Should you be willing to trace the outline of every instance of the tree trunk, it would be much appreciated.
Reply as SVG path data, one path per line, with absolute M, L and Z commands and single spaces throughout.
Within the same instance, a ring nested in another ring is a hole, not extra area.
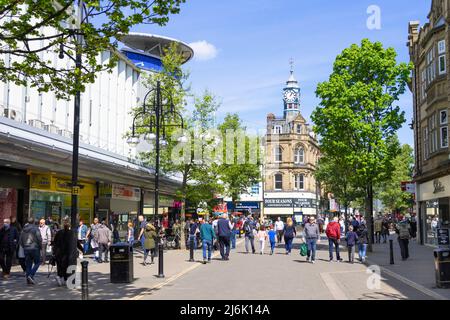
M 372 243 L 374 242 L 373 225 L 373 187 L 372 182 L 369 182 L 367 189 L 367 193 L 366 214 L 366 221 L 368 232 L 368 252 L 373 252 Z
M 345 203 L 345 213 L 344 211 L 345 227 L 347 231 L 348 229 L 348 205 L 349 204 Z

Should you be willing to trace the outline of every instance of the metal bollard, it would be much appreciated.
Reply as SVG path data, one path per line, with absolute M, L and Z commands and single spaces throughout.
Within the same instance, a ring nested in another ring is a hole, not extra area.
M 195 262 L 194 257 L 194 238 L 191 238 L 190 241 L 190 257 L 189 262 Z
M 393 244 L 393 240 L 391 239 L 389 240 L 390 248 L 390 264 L 394 264 L 394 259 Z
M 83 261 L 81 262 L 82 268 L 82 282 L 81 286 L 82 294 L 82 300 L 89 300 L 88 278 L 88 261 Z
M 158 248 L 158 256 L 159 254 L 158 261 L 158 278 L 164 278 L 163 263 L 163 244 L 159 243 Z

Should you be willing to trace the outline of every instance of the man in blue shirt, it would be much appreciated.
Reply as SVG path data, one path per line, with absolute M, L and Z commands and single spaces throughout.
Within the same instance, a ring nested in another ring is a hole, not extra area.
M 190 246 L 192 242 L 191 242 L 193 239 L 194 243 L 194 251 L 197 247 L 197 239 L 196 237 L 198 232 L 199 232 L 197 223 L 192 219 L 190 220 L 189 229 L 189 246 Z
M 216 236 L 213 228 L 212 225 L 205 221 L 202 221 L 200 228 L 200 236 L 202 241 L 203 251 L 203 264 L 206 264 L 206 258 L 209 264 L 211 261 L 211 256 L 212 252 L 213 242 Z M 206 255 L 206 251 L 208 251 L 208 258 Z

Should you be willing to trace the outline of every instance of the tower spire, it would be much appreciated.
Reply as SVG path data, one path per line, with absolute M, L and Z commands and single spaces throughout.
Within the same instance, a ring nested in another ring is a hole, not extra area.
M 294 59 L 291 57 L 289 61 L 290 67 L 290 73 L 293 74 L 294 70 Z

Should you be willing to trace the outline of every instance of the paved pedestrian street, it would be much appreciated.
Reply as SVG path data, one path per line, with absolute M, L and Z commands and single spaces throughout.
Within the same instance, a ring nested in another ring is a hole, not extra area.
M 225 299 L 240 300 L 364 300 L 449 299 L 450 295 L 447 291 L 433 288 L 434 273 L 432 255 L 432 249 L 411 244 L 411 260 L 398 262 L 397 246 L 395 252 L 396 262 L 394 266 L 389 265 L 389 253 L 387 244 L 375 245 L 374 253 L 368 256 L 369 261 L 366 265 L 358 262 L 351 264 L 346 262 L 347 254 L 341 246 L 343 262 L 328 262 L 328 242 L 324 237 L 318 247 L 318 256 L 315 264 L 310 264 L 299 253 L 300 240 L 297 238 L 291 255 L 286 255 L 282 244 L 277 247 L 274 255 L 264 254 L 245 254 L 243 238 L 238 240 L 236 249 L 232 251 L 229 261 L 222 261 L 216 251 L 211 264 L 202 264 L 201 249 L 195 252 L 195 262 L 189 262 L 189 251 L 167 251 L 164 256 L 164 279 L 157 278 L 158 268 L 157 262 L 150 266 L 142 266 L 142 253 L 135 251 L 134 262 L 134 282 L 129 284 L 111 284 L 109 277 L 109 264 L 101 264 L 89 263 L 89 296 L 90 300 L 109 299 L 155 300 L 221 300 Z M 11 279 L 0 281 L 0 299 L 75 300 L 81 300 L 81 291 L 57 286 L 54 272 L 48 277 L 48 266 L 41 267 L 36 277 L 39 285 L 31 286 L 26 284 L 24 277 L 18 268 L 14 267 Z M 368 268 L 369 264 L 381 267 L 381 276 L 378 287 L 376 277 Z

